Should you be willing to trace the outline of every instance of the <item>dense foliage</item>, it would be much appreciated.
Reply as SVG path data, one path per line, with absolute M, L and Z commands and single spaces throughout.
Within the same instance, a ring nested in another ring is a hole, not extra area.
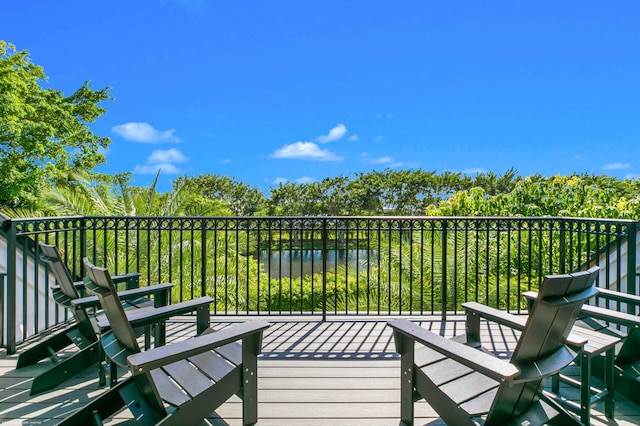
M 27 51 L 17 51 L 13 45 L 0 40 L 0 207 L 32 207 L 39 192 L 47 183 L 57 183 L 65 181 L 69 172 L 73 170 L 92 172 L 96 166 L 104 162 L 104 157 L 98 149 L 108 147 L 109 139 L 95 135 L 90 129 L 88 123 L 93 122 L 106 111 L 98 103 L 109 98 L 108 89 L 93 91 L 87 81 L 72 95 L 66 97 L 58 90 L 42 88 L 42 83 L 46 78 L 43 68 L 34 64 L 30 59 Z
M 537 175 L 517 180 L 512 191 L 491 195 L 481 186 L 459 192 L 435 205 L 428 207 L 427 214 L 435 216 L 519 216 L 536 217 L 545 216 L 640 219 L 640 182 L 636 180 L 619 180 L 606 176 L 580 175 L 544 177 Z

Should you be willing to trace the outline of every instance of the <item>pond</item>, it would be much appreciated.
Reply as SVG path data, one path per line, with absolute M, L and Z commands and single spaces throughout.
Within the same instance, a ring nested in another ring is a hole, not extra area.
M 310 275 L 313 273 L 322 273 L 322 250 L 312 250 L 296 250 L 274 251 L 262 250 L 258 252 L 258 259 L 262 266 L 263 271 L 269 274 L 271 278 L 276 279 L 288 277 L 295 279 L 305 275 Z M 368 259 L 373 253 L 366 250 L 346 249 L 327 250 L 327 271 L 334 271 L 336 267 L 351 262 L 351 263 Z

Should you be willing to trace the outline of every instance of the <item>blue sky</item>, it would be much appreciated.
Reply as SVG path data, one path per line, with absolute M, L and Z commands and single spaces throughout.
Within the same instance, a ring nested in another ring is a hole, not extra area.
M 636 1 L 417 1 L 284 0 L 254 1 L 156 0 L 134 1 L 23 0 L 4 2 L 0 38 L 30 52 L 33 62 L 43 66 L 49 78 L 47 85 L 70 94 L 88 79 L 96 90 L 110 85 L 114 101 L 104 102 L 108 112 L 91 126 L 95 133 L 112 138 L 103 172 L 132 172 L 137 185 L 148 185 L 161 167 L 161 190 L 169 190 L 171 179 L 208 173 L 226 175 L 266 190 L 282 181 L 309 182 L 323 178 L 389 168 L 476 173 L 486 171 L 502 173 L 513 166 L 520 175 L 584 172 L 634 178 L 640 177 L 640 3 Z

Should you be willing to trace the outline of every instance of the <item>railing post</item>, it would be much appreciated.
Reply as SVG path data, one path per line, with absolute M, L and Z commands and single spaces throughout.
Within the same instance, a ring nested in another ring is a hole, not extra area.
M 7 236 L 7 275 L 6 279 L 7 285 L 7 321 L 6 325 L 7 335 L 7 340 L 6 345 L 7 355 L 11 355 L 16 353 L 16 315 L 17 311 L 16 306 L 16 252 L 17 248 L 16 241 L 16 225 L 13 221 L 9 220 L 9 228 Z
M 639 222 L 633 222 L 628 225 L 628 235 L 627 242 L 628 240 L 627 255 L 627 291 L 629 294 L 638 295 L 637 291 L 638 289 L 636 280 L 638 271 L 637 270 L 636 262 L 637 248 L 637 226 Z
M 564 219 L 560 219 L 559 236 L 559 274 L 566 274 L 566 223 Z
M 442 240 L 441 242 L 442 260 L 441 287 L 442 301 L 442 305 L 441 316 L 443 321 L 446 321 L 447 317 L 447 305 L 448 301 L 447 292 L 447 229 L 447 220 L 443 219 L 441 223 L 442 229 Z
M 206 218 L 202 218 L 201 233 L 202 242 L 201 243 L 201 297 L 206 296 L 207 278 L 207 244 L 206 233 L 207 229 L 206 222 Z M 214 312 L 217 312 L 217 302 L 214 306 Z M 217 259 L 214 258 L 213 262 L 215 266 Z M 214 292 L 217 287 L 214 281 Z M 227 302 L 225 300 L 225 307 Z M 217 254 L 214 252 L 214 256 Z M 225 281 L 225 287 L 227 284 Z
M 328 253 L 327 228 L 327 219 L 323 217 L 322 222 L 322 321 L 325 322 L 327 321 L 327 257 Z
M 84 264 L 83 260 L 87 255 L 87 243 L 86 220 L 86 216 L 84 216 L 80 219 L 79 234 L 79 238 L 80 248 L 79 246 L 80 254 L 80 270 L 81 276 L 85 276 Z

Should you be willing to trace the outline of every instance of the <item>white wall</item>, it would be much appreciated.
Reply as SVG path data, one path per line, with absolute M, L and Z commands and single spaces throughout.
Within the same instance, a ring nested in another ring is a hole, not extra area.
M 56 319 L 55 310 L 55 304 L 51 297 L 49 287 L 55 280 L 52 274 L 46 274 L 44 264 L 39 264 L 37 271 L 32 257 L 27 257 L 26 277 L 24 275 L 25 271 L 22 250 L 18 250 L 16 257 L 16 299 L 17 313 L 15 334 L 17 343 L 23 342 L 25 329 L 27 338 L 36 334 L 36 330 L 40 331 L 44 330 L 48 322 L 49 326 L 65 320 L 65 313 L 61 310 Z M 4 235 L 0 233 L 0 270 L 7 272 L 7 241 Z M 2 330 L 4 342 L 7 342 L 7 328 L 8 324 L 7 311 L 7 298 L 8 276 L 3 286 L 4 316 L 5 329 Z M 36 325 L 36 317 L 33 313 L 36 309 L 36 299 L 38 303 L 38 322 Z M 23 306 L 27 309 L 26 322 L 23 322 Z M 45 305 L 49 308 L 48 321 L 45 316 Z M 25 293 L 23 283 L 26 279 L 27 286 Z

